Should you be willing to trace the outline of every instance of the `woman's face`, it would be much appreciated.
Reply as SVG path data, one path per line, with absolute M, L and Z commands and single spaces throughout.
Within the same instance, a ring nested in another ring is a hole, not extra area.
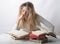
M 22 8 L 22 12 L 21 12 L 24 17 L 28 17 L 29 13 L 28 11 L 28 7 L 27 6 L 23 6 Z

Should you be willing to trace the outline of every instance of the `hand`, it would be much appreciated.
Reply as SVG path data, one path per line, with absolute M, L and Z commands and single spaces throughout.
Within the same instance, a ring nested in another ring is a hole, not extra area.
M 22 14 L 19 18 L 19 19 L 23 18 L 23 16 Z
M 53 37 L 57 38 L 55 34 L 52 32 L 50 32 L 47 34 Z

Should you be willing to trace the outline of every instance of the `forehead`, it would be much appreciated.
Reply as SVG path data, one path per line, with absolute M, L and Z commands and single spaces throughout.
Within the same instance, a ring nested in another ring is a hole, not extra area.
M 29 8 L 27 6 L 23 6 L 22 9 L 25 10 Z

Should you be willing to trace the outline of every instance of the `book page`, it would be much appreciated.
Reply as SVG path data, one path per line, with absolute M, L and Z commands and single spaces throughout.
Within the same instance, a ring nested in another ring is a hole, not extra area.
M 30 34 L 26 32 L 22 29 L 18 30 L 20 31 L 16 30 L 13 30 L 7 33 L 15 34 L 13 35 L 19 36 L 23 36 L 28 34 Z
M 42 31 L 38 30 L 36 31 L 32 31 L 32 34 L 34 34 L 38 36 L 42 34 L 48 33 L 46 31 Z

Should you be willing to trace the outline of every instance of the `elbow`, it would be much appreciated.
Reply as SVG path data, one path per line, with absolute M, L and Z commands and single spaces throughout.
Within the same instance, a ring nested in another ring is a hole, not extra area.
M 52 24 L 50 28 L 53 33 L 54 31 L 55 26 L 53 25 Z
M 53 30 L 52 31 L 54 32 L 54 28 L 55 28 L 53 24 L 52 28 Z

